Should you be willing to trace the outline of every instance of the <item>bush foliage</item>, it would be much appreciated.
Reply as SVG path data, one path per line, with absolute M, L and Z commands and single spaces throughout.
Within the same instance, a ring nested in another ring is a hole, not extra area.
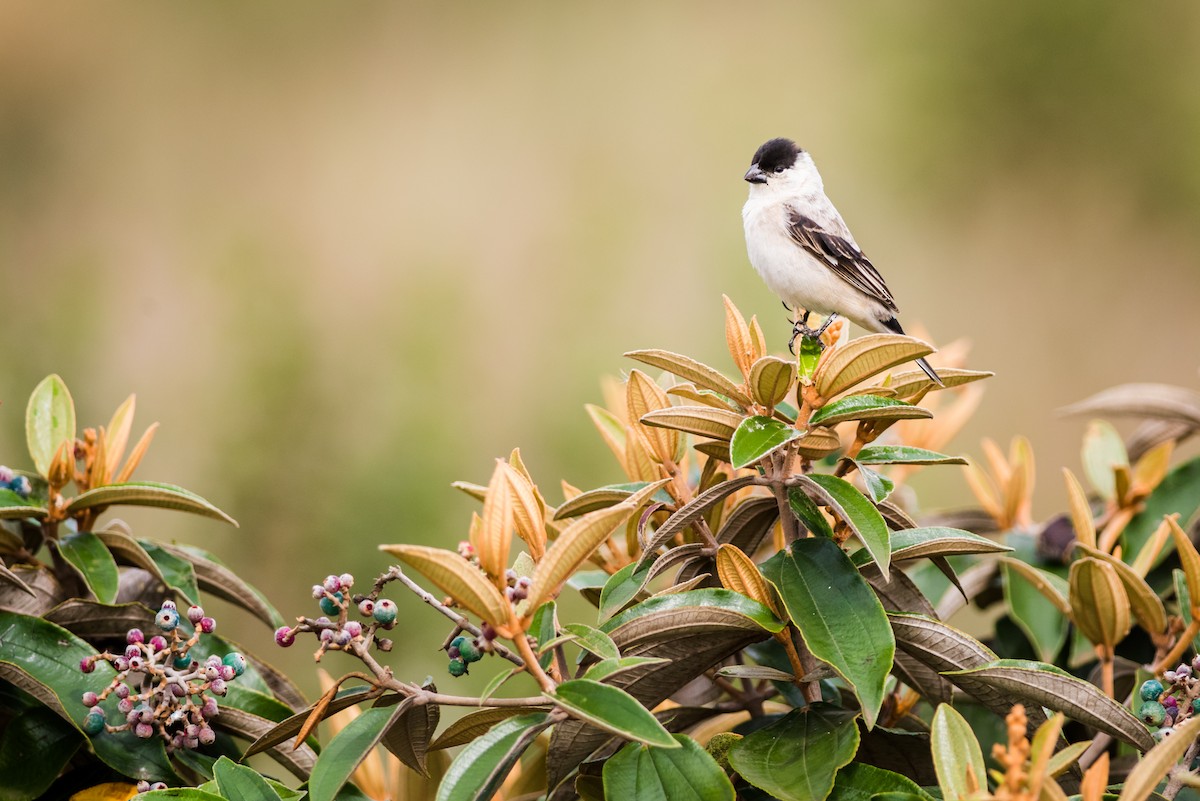
M 77 432 L 68 388 L 54 375 L 35 388 L 26 414 L 31 470 L 0 475 L 0 681 L 0 770 L 7 799 L 103 788 L 114 797 L 230 798 L 651 799 L 997 798 L 1010 799 L 1177 796 L 1192 780 L 1200 691 L 1192 659 L 1200 628 L 1200 558 L 1187 528 L 1200 507 L 1200 459 L 1175 463 L 1175 445 L 1200 429 L 1200 396 L 1163 385 L 1123 385 L 1075 405 L 1072 413 L 1145 420 L 1126 440 L 1108 422 L 1092 421 L 1084 438 L 1082 479 L 1064 469 L 1069 509 L 1045 522 L 1033 520 L 1034 454 L 1020 437 L 1007 452 L 986 441 L 984 467 L 942 452 L 978 404 L 983 373 L 943 360 L 940 386 L 908 364 L 934 350 L 913 337 L 876 334 L 850 340 L 839 323 L 786 359 L 769 354 L 760 327 L 726 299 L 726 332 L 735 378 L 683 355 L 652 349 L 626 354 L 641 365 L 586 412 L 623 472 L 620 482 L 585 491 L 561 482 L 562 503 L 551 504 L 517 451 L 496 462 L 488 484 L 455 484 L 482 503 L 455 547 L 379 546 L 398 561 L 370 583 L 332 574 L 312 586 L 319 615 L 286 623 L 260 593 L 203 550 L 138 537 L 105 511 L 121 504 L 149 505 L 234 521 L 208 501 L 176 486 L 131 480 L 155 427 L 128 451 L 135 402 L 131 396 L 106 427 Z M 285 676 L 213 631 L 198 605 L 205 594 L 231 601 L 275 629 L 275 644 L 345 652 L 360 663 L 309 704 Z M 445 679 L 416 681 L 394 675 L 387 662 L 401 607 L 422 603 L 447 620 Z M 925 468 L 964 472 L 977 504 L 962 511 L 934 516 L 921 509 L 908 479 Z M 480 696 L 447 693 L 448 682 L 474 669 L 493 676 Z M 323 748 L 312 735 L 318 721 L 349 711 Z

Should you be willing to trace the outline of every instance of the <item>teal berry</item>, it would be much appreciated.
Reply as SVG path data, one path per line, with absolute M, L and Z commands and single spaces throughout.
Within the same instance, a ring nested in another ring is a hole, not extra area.
M 466 663 L 461 659 L 454 659 L 449 661 L 448 666 L 449 674 L 455 677 L 460 677 L 468 672 Z
M 395 622 L 397 615 L 397 607 L 393 601 L 386 599 L 380 599 L 375 604 L 373 612 L 373 616 L 377 622 L 386 626 Z
M 98 734 L 105 729 L 106 722 L 105 715 L 101 710 L 93 708 L 87 715 L 83 723 L 83 729 L 89 736 Z
M 1157 700 L 1164 690 L 1163 684 L 1159 681 L 1155 679 L 1151 679 L 1144 682 L 1140 688 L 1140 696 L 1143 701 L 1153 701 Z
M 162 630 L 168 632 L 174 630 L 178 626 L 180 618 L 178 612 L 173 608 L 164 607 L 157 614 L 155 620 L 156 625 Z
M 247 660 L 243 655 L 237 652 L 232 652 L 224 656 L 222 663 L 232 668 L 234 672 L 235 676 L 240 676 L 244 673 L 247 666 Z
M 183 655 L 174 658 L 172 663 L 174 668 L 178 670 L 186 670 L 191 666 L 193 661 L 191 656 Z
M 1191 706 L 1193 714 L 1200 714 L 1200 698 L 1192 699 Z
M 334 592 L 333 597 L 327 596 L 322 597 L 319 602 L 321 610 L 327 614 L 331 615 L 336 614 L 340 611 L 340 604 L 345 596 L 340 592 Z
M 1160 726 L 1164 721 L 1166 717 L 1166 711 L 1163 705 L 1155 701 L 1145 701 L 1139 709 L 1138 714 L 1141 720 L 1149 726 L 1154 727 Z

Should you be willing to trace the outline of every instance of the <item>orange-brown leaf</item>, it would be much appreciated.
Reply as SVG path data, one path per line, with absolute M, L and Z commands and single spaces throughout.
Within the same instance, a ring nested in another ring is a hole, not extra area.
M 159 423 L 155 422 L 146 430 L 132 451 L 128 460 L 111 483 L 123 483 L 128 481 L 144 456 L 157 430 Z
M 497 460 L 483 505 L 481 524 L 472 534 L 471 543 L 478 558 L 482 569 L 497 582 L 503 582 L 508 563 L 514 524 L 513 494 L 510 488 L 509 473 L 511 469 L 503 460 Z
M 723 544 L 718 547 L 715 561 L 720 581 L 726 588 L 742 594 L 767 606 L 780 618 L 786 620 L 788 615 L 781 607 L 779 598 L 760 572 L 753 560 L 737 547 L 730 544 Z

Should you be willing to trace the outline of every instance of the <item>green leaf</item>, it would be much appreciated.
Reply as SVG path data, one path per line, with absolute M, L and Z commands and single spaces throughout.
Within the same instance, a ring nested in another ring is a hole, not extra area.
M 815 372 L 817 364 L 823 350 L 823 346 L 819 339 L 803 335 L 800 340 L 800 351 L 798 359 L 799 375 L 805 378 L 811 378 Z
M 946 704 L 940 704 L 934 716 L 931 733 L 931 748 L 936 772 L 945 801 L 966 801 L 988 785 L 981 748 L 969 724 L 962 715 Z
M 674 735 L 674 739 L 682 747 L 671 749 L 653 748 L 633 743 L 626 744 L 620 751 L 606 762 L 603 769 L 604 792 L 606 798 L 646 801 L 734 801 L 735 796 L 733 787 L 725 773 L 708 753 L 694 740 L 684 735 Z
M 1082 452 L 1082 459 L 1085 474 L 1092 485 L 1100 495 L 1107 499 L 1112 499 L 1115 495 L 1115 481 L 1114 468 L 1118 466 L 1128 467 L 1129 463 L 1125 447 L 1120 435 L 1110 423 L 1100 420 L 1093 420 L 1089 424 L 1084 436 Z
M 222 797 L 231 801 L 280 801 L 280 797 L 257 771 L 235 763 L 226 756 L 222 756 L 216 763 L 214 769 L 214 777 Z
M 859 733 L 855 720 L 857 713 L 817 702 L 803 709 L 794 710 L 776 721 L 746 736 L 729 751 L 729 762 L 743 779 L 782 801 L 822 801 L 831 793 L 838 770 L 852 760 L 859 743 Z
M 1065 643 L 1068 631 L 1069 621 L 1060 611 L 1019 572 L 1006 563 L 1002 566 L 1004 578 L 1003 586 L 1006 603 L 1013 620 L 1026 636 L 1043 661 L 1053 662 Z M 1039 571 L 1047 580 L 1061 591 L 1065 598 L 1069 591 L 1065 580 L 1044 571 Z
M 561 707 L 576 717 L 613 734 L 650 745 L 666 748 L 676 748 L 680 747 L 649 710 L 623 690 L 589 679 L 577 679 L 564 682 L 558 686 L 550 697 Z
M 639 571 L 637 562 L 624 566 L 611 576 L 605 584 L 600 594 L 599 617 L 601 622 L 620 611 L 637 598 L 647 582 L 651 563 L 645 563 Z
M 809 420 L 810 425 L 832 426 L 844 422 L 858 420 L 874 420 L 878 419 L 891 420 L 927 418 L 932 416 L 931 412 L 900 399 L 869 395 L 852 395 L 832 402 L 815 412 Z
M 225 801 L 223 796 L 194 788 L 177 787 L 164 790 L 151 791 L 137 795 L 138 801 Z
M 78 532 L 67 535 L 58 541 L 59 552 L 80 574 L 88 587 L 100 603 L 111 604 L 115 602 L 118 590 L 119 572 L 115 561 L 110 551 L 96 535 L 90 532 Z
M 0 776 L 5 777 L 0 790 L 0 801 L 13 801 L 40 798 L 51 785 L 74 755 L 84 739 L 80 732 L 49 708 L 43 706 L 30 709 L 14 716 L 6 725 L 0 738 Z
M 620 657 L 620 653 L 610 637 L 605 633 L 593 627 L 577 623 L 564 624 L 563 629 L 576 637 L 577 644 L 602 659 L 615 659 Z
M 441 750 L 467 744 L 486 733 L 496 724 L 514 716 L 539 712 L 539 709 L 532 707 L 496 707 L 483 709 L 465 715 L 447 727 L 429 747 L 429 751 Z
M 86 509 L 116 505 L 132 505 L 156 507 L 190 512 L 226 522 L 235 526 L 239 525 L 234 519 L 202 497 L 182 488 L 168 484 L 149 482 L 129 482 L 98 487 L 75 496 L 68 505 L 66 510 L 69 515 Z
M 782 630 L 784 622 L 777 619 L 768 607 L 741 594 L 723 589 L 708 588 L 653 597 L 630 608 L 606 622 L 600 629 L 606 633 L 611 633 L 620 626 L 636 618 L 666 610 L 693 607 L 717 608 L 738 613 L 752 620 L 767 631 L 772 633 Z
M 947 464 L 964 465 L 968 463 L 966 459 L 916 447 L 904 446 L 874 445 L 862 448 L 854 460 L 860 464 L 901 464 L 924 465 Z
M 833 797 L 840 801 L 869 801 L 873 798 L 880 801 L 880 794 L 899 793 L 928 801 L 934 799 L 912 780 L 900 774 L 860 762 L 852 762 L 838 772 L 835 781 Z
M 556 602 L 548 601 L 536 609 L 531 620 L 531 625 L 528 633 L 534 637 L 540 645 L 549 642 L 557 636 L 556 621 Z M 553 659 L 553 652 L 548 652 L 539 657 L 539 663 L 543 669 L 547 669 Z
M 790 488 L 788 494 L 790 508 L 807 530 L 817 537 L 833 538 L 833 529 L 817 505 L 804 491 L 797 487 Z
M 332 801 L 357 767 L 377 745 L 391 719 L 394 710 L 385 706 L 365 710 L 332 739 L 320 754 L 313 768 L 309 784 L 310 798 L 314 801 Z
M 730 442 L 731 459 L 734 468 L 746 467 L 760 460 L 778 448 L 802 435 L 802 432 L 778 420 L 764 416 L 752 416 L 743 420 L 734 432 Z
M 1196 457 L 1175 467 L 1146 499 L 1142 509 L 1130 522 L 1121 535 L 1124 553 L 1131 559 L 1138 554 L 1167 514 L 1179 513 L 1181 526 L 1193 519 L 1200 506 L 1200 457 Z
M 47 516 L 47 510 L 31 503 L 32 499 L 23 497 L 10 489 L 0 487 L 0 519 L 19 519 L 28 517 L 43 518 Z
M 884 688 L 893 664 L 895 642 L 887 616 L 877 596 L 843 551 L 832 540 L 809 538 L 796 541 L 789 551 L 781 552 L 762 564 L 763 573 L 779 590 L 788 612 L 812 654 L 831 665 L 853 688 L 862 705 L 864 720 L 868 729 L 873 727 L 884 697 Z
M 895 487 L 895 482 L 876 471 L 860 465 L 857 470 L 862 478 L 870 500 L 875 504 L 881 503 L 889 497 Z
M 546 725 L 548 716 L 543 712 L 510 718 L 497 724 L 486 734 L 476 739 L 460 752 L 444 775 L 436 796 L 436 801 L 486 801 L 491 798 L 522 753 Z
M 28 449 L 37 471 L 43 477 L 48 475 L 51 462 L 61 443 L 67 441 L 69 449 L 73 447 L 76 428 L 75 410 L 72 398 L 63 380 L 57 374 L 51 374 L 41 381 L 35 388 L 28 402 L 26 413 L 26 433 Z
M 166 584 L 172 589 L 183 595 L 185 599 L 192 603 L 199 603 L 200 595 L 195 570 L 191 562 L 166 550 L 157 543 L 150 540 L 143 539 L 136 541 L 157 566 Z
M 605 659 L 595 663 L 586 671 L 584 678 L 599 681 L 609 677 L 645 665 L 660 664 L 669 660 L 652 657 L 626 657 Z
M 88 643 L 62 628 L 39 618 L 0 610 L 0 677 L 30 693 L 80 730 L 89 710 L 78 701 L 85 691 L 100 693 L 107 688 L 114 674 L 111 668 L 99 663 L 93 673 L 83 674 L 79 667 L 81 659 L 97 653 Z M 176 779 L 168 763 L 161 739 L 139 740 L 130 730 L 119 734 L 103 733 L 90 739 L 92 747 L 101 760 L 125 776 L 151 781 Z M 116 698 L 111 696 L 103 707 L 112 719 L 116 719 Z
M 832 503 L 834 510 L 856 534 L 879 567 L 885 581 L 889 579 L 890 565 L 890 533 L 882 516 L 874 504 L 848 482 L 835 476 L 815 473 L 806 477 L 823 489 Z

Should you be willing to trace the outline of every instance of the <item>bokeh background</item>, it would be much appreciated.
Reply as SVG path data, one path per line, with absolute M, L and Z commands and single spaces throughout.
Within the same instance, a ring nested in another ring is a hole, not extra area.
M 0 4 L 0 268 L 3 272 L 0 462 L 26 467 L 22 417 L 28 392 L 45 373 L 59 372 L 73 389 L 82 422 L 102 424 L 128 392 L 137 392 L 140 423 L 163 423 L 139 476 L 189 486 L 240 519 L 241 529 L 149 509 L 124 514 L 140 535 L 205 545 L 258 585 L 287 616 L 309 611 L 308 586 L 330 571 L 370 575 L 385 568 L 375 544 L 411 540 L 451 546 L 464 536 L 474 502 L 448 487 L 452 479 L 486 481 L 494 458 L 517 446 L 553 502 L 560 477 L 585 488 L 621 479 L 581 408 L 599 399 L 599 376 L 629 368 L 620 353 L 637 347 L 666 347 L 727 368 L 720 294 L 760 317 L 779 351 L 790 330 L 783 311 L 746 262 L 739 215 L 750 154 L 767 137 L 791 135 L 816 155 L 831 196 L 893 288 L 909 325 L 921 323 L 935 341 L 973 340 L 972 367 L 996 370 L 979 413 L 948 450 L 978 455 L 980 437 L 1031 436 L 1040 461 L 1042 510 L 1062 507 L 1058 466 L 1077 467 L 1082 421 L 1058 417 L 1056 408 L 1120 381 L 1159 381 L 1196 387 L 1200 332 L 1200 6 L 1183 0 L 1153 4 L 1017 0 L 1002 4 L 904 3 L 326 4 L 234 3 Z M 404 598 L 399 672 L 442 675 L 440 617 Z M 920 478 L 926 508 L 970 503 L 962 476 L 950 469 Z M 234 614 L 221 630 L 270 655 L 269 631 Z M 310 692 L 316 685 L 306 654 L 276 654 Z

